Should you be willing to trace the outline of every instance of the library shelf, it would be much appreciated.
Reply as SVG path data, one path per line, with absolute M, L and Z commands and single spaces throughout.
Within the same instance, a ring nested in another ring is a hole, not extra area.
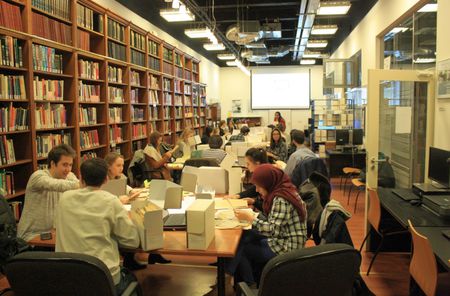
M 123 86 L 128 86 L 128 84 L 121 82 L 116 82 L 108 81 L 108 85 L 117 86 L 121 86 L 125 87 Z
M 79 127 L 80 129 L 83 128 L 83 129 L 85 128 L 89 128 L 100 127 L 105 126 L 105 123 L 96 123 L 98 124 L 82 125 L 80 123 Z
M 31 131 L 28 129 L 26 130 L 10 131 L 0 132 L 0 136 L 5 135 L 10 135 L 19 134 L 28 133 Z
M 146 120 L 132 120 L 132 123 L 145 123 L 148 121 Z
M 104 37 L 104 34 L 90 29 L 80 25 L 77 25 L 77 28 L 81 30 L 83 30 L 87 32 L 97 36 L 100 37 Z
M 133 88 L 143 89 L 147 89 L 147 87 L 139 85 L 132 85 L 131 83 L 130 87 Z
M 145 103 L 131 103 L 132 106 L 146 106 L 149 104 Z
M 33 70 L 33 74 L 36 75 L 49 76 L 61 78 L 67 78 L 65 79 L 72 78 L 75 76 L 68 74 L 55 73 L 51 72 L 38 70 Z
M 52 131 L 61 130 L 72 129 L 75 127 L 73 126 L 64 126 L 66 127 L 62 127 L 46 128 L 35 128 L 36 132 L 43 132 Z
M 122 121 L 120 122 L 116 122 L 110 123 L 107 125 L 120 125 L 127 124 L 130 122 L 128 121 Z
M 0 102 L 11 102 L 15 103 L 13 102 L 20 103 L 26 103 L 30 102 L 28 100 L 24 100 L 10 99 L 0 99 Z
M 15 166 L 21 165 L 28 164 L 32 162 L 32 159 L 23 159 L 12 163 L 1 165 L 0 164 L 0 169 L 3 169 Z
M 86 81 L 94 83 L 98 83 L 100 84 L 105 82 L 105 80 L 98 79 L 94 79 L 90 78 L 79 77 L 78 79 L 82 81 Z
M 72 100 L 36 100 L 35 98 L 34 102 L 37 103 L 42 103 L 59 104 L 72 104 L 75 102 Z
M 25 189 L 17 189 L 16 188 L 15 193 L 11 194 L 8 194 L 4 196 L 6 200 L 13 199 L 20 196 L 25 195 Z
M 27 72 L 28 70 L 27 68 L 19 67 L 10 66 L 0 65 L 0 70 L 16 71 L 21 72 Z
M 107 39 L 109 41 L 111 41 L 119 44 L 122 45 L 126 46 L 127 44 L 124 42 L 112 37 L 108 36 Z
M 79 101 L 77 102 L 81 105 L 103 105 L 107 103 L 104 102 L 99 102 L 83 101 Z
M 143 136 L 141 137 L 137 137 L 132 139 L 132 141 L 146 140 L 148 137 L 147 136 Z
M 64 23 L 68 25 L 72 25 L 72 23 L 71 21 L 66 19 L 52 14 L 48 12 L 33 6 L 32 5 L 31 10 L 36 12 L 40 14 L 44 15 L 48 17 Z
M 98 150 L 99 149 L 104 148 L 107 146 L 105 145 L 97 145 L 99 146 L 94 146 L 85 148 L 81 148 L 80 151 L 83 152 L 94 150 Z

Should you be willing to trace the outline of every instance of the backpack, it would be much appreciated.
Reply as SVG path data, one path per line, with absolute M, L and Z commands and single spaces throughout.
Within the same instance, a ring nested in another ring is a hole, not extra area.
M 17 227 L 16 223 L 15 218 L 9 205 L 6 199 L 0 194 L 0 271 L 3 272 L 3 268 L 9 258 L 13 257 L 15 255 L 28 249 L 27 243 L 22 239 L 17 237 Z

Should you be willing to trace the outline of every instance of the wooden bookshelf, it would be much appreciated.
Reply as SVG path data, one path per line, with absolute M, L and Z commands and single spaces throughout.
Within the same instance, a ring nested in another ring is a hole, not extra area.
M 72 172 L 79 176 L 81 160 L 91 157 L 104 157 L 108 151 L 117 150 L 128 160 L 132 158 L 135 149 L 145 149 L 150 133 L 156 130 L 165 135 L 165 141 L 174 143 L 182 130 L 189 125 L 195 128 L 196 133 L 201 133 L 200 119 L 207 118 L 206 94 L 202 95 L 200 83 L 199 61 L 168 43 L 109 10 L 89 0 L 68 0 L 67 11 L 57 11 L 30 0 L 0 0 L 0 9 L 7 11 L 7 22 L 0 23 L 0 39 L 15 39 L 14 50 L 20 50 L 21 62 L 11 65 L 0 62 L 0 75 L 19 79 L 24 97 L 0 97 L 0 109 L 4 112 L 23 112 L 23 126 L 15 128 L 13 124 L 0 130 L 0 136 L 13 143 L 15 160 L 0 164 L 0 169 L 14 173 L 14 193 L 8 194 L 7 199 L 14 201 L 23 197 L 28 179 L 35 169 L 46 167 L 49 142 L 55 145 L 61 142 L 69 143 L 77 153 Z M 119 120 L 110 119 L 110 109 L 118 110 Z M 54 56 L 51 62 L 41 59 L 49 52 Z M 55 36 L 55 27 L 65 29 Z M 50 84 L 52 92 L 42 93 Z M 37 19 L 45 25 L 37 26 Z

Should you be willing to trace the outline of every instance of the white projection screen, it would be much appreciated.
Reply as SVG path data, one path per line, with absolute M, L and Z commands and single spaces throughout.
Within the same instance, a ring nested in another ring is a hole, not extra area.
M 302 67 L 260 67 L 252 69 L 251 82 L 251 109 L 308 109 L 310 106 L 310 69 Z

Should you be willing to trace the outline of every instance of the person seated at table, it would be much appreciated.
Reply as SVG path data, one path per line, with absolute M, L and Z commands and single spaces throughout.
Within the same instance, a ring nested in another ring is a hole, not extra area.
M 194 132 L 190 127 L 186 127 L 182 132 L 177 143 L 179 147 L 176 151 L 173 156 L 177 159 L 180 158 L 184 158 L 186 159 L 190 157 L 191 153 L 195 148 L 195 145 L 191 146 L 191 144 L 189 141 L 190 138 L 194 137 Z
M 155 131 L 150 134 L 150 142 L 144 150 L 146 161 L 150 169 L 154 170 L 151 175 L 151 177 L 157 179 L 161 179 L 172 180 L 170 173 L 166 166 L 172 156 L 174 150 L 175 150 L 179 147 L 177 146 L 172 150 L 165 153 L 161 156 L 159 148 L 162 142 L 162 136 L 159 132 Z
M 292 174 L 296 166 L 306 158 L 317 158 L 316 154 L 309 148 L 304 145 L 305 138 L 304 131 L 297 130 L 292 133 L 292 140 L 295 145 L 297 149 L 289 158 L 287 162 L 286 167 L 283 171 L 292 179 Z
M 218 164 L 220 164 L 225 157 L 226 156 L 226 152 L 222 149 L 221 148 L 223 144 L 223 139 L 218 135 L 212 135 L 209 139 L 209 147 L 211 148 L 202 151 L 202 158 L 212 158 L 216 159 Z
M 61 197 L 55 217 L 56 235 L 55 251 L 79 253 L 94 256 L 103 261 L 110 271 L 118 295 L 121 295 L 129 284 L 137 279 L 126 268 L 120 267 L 119 245 L 130 248 L 138 248 L 140 241 L 137 228 L 130 219 L 126 210 L 117 197 L 99 188 L 107 181 L 108 167 L 104 159 L 96 158 L 85 160 L 81 165 L 81 172 L 82 188 L 65 192 Z
M 287 158 L 286 160 L 288 160 L 291 155 L 297 150 L 297 148 L 293 141 L 292 136 L 292 134 L 298 129 L 292 129 L 289 134 L 290 138 L 290 142 L 287 148 L 288 149 Z
M 251 181 L 256 187 L 256 191 L 261 195 L 263 202 L 263 212 L 268 219 L 260 219 L 247 211 L 235 210 L 236 217 L 241 221 L 246 221 L 252 224 L 253 229 L 249 231 L 244 231 L 235 257 L 227 263 L 227 272 L 235 276 L 235 282 L 244 281 L 251 286 L 257 284 L 264 265 L 275 256 L 299 249 L 304 247 L 307 238 L 306 219 L 307 214 L 305 205 L 298 193 L 296 187 L 290 182 L 289 178 L 281 169 L 277 168 L 270 164 L 261 164 L 255 168 L 252 176 Z
M 228 134 L 229 134 L 229 129 L 225 120 L 221 120 L 219 126 L 219 135 L 222 137 Z
M 79 181 L 75 175 L 71 172 L 73 163 L 76 153 L 69 145 L 62 144 L 52 148 L 48 154 L 48 169 L 38 170 L 31 175 L 26 186 L 25 199 L 23 211 L 18 226 L 18 231 L 17 236 L 28 241 L 43 232 L 47 232 L 53 230 L 54 215 L 59 199 L 64 191 L 79 188 Z
M 287 148 L 286 143 L 284 138 L 282 137 L 281 132 L 278 128 L 274 128 L 271 133 L 270 145 L 267 151 L 268 156 L 270 156 L 275 159 L 278 160 L 285 162 L 287 161 Z
M 213 131 L 213 127 L 209 126 L 206 126 L 204 130 L 203 134 L 201 138 L 201 144 L 208 144 L 209 140 L 210 137 Z
M 240 133 L 237 135 L 232 135 L 229 140 L 229 142 L 245 142 L 246 140 L 245 136 L 246 137 L 249 134 L 250 130 L 248 126 L 243 126 L 242 128 L 241 126 Z

